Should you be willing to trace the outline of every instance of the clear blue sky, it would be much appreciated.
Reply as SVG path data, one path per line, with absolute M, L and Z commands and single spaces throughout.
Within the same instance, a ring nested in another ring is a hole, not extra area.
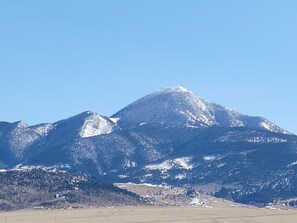
M 111 115 L 129 103 L 157 89 L 176 85 L 183 86 L 197 93 L 200 97 L 232 108 L 246 114 L 263 116 L 292 132 L 297 133 L 297 119 L 297 0 L 250 0 L 246 1 L 230 0 L 133 0 L 104 0 L 62 0 L 10 0 L 0 2 L 0 75 L 1 79 L 0 96 L 0 120 L 7 121 L 23 120 L 30 124 L 45 122 L 52 122 L 89 110 L 105 115 Z

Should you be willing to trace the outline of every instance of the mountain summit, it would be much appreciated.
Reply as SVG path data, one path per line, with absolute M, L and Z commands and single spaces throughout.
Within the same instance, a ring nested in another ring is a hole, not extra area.
M 109 118 L 90 111 L 87 111 L 82 113 L 64 120 L 60 121 L 56 123 L 56 126 L 60 127 L 60 129 L 64 128 L 65 131 L 64 136 L 69 131 L 68 127 L 72 128 L 72 130 L 76 130 L 76 134 L 83 138 L 97 136 L 102 134 L 106 134 L 111 133 L 114 127 L 114 124 Z
M 142 98 L 129 105 L 112 116 L 112 118 L 118 119 L 118 125 L 123 128 L 134 128 L 146 124 L 161 124 L 173 126 L 196 127 L 208 127 L 212 126 L 235 127 L 243 127 L 266 130 L 274 132 L 283 133 L 287 134 L 287 132 L 271 122 L 261 117 L 253 117 L 241 114 L 231 109 L 212 103 L 200 98 L 194 93 L 182 87 L 172 87 L 157 91 Z

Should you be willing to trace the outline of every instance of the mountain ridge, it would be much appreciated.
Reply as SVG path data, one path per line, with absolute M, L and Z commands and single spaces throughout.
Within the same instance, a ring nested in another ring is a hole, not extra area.
M 70 120 L 81 119 L 82 124 L 82 128 L 85 127 L 85 134 L 83 131 L 80 133 L 82 138 L 87 137 L 98 136 L 98 135 L 111 133 L 114 129 L 121 127 L 121 122 L 123 122 L 123 114 L 127 109 L 135 107 L 141 102 L 143 105 L 143 99 L 146 102 L 151 99 L 162 96 L 166 94 L 171 98 L 176 97 L 180 99 L 171 105 L 165 100 L 157 106 L 154 106 L 154 113 L 161 113 L 164 111 L 157 111 L 163 107 L 175 110 L 182 116 L 189 120 L 180 120 L 181 124 L 172 124 L 162 120 L 153 121 L 151 124 L 158 124 L 179 125 L 189 127 L 207 127 L 216 125 L 230 127 L 237 127 L 246 126 L 245 122 L 252 122 L 246 127 L 264 129 L 270 131 L 288 134 L 292 134 L 276 125 L 268 120 L 260 116 L 251 116 L 245 115 L 234 110 L 206 100 L 199 97 L 193 92 L 181 86 L 175 86 L 173 87 L 160 89 L 133 102 L 109 117 L 88 110 L 68 118 L 51 123 L 44 123 L 32 125 L 26 124 L 23 120 L 14 122 L 10 122 L 0 121 L 0 125 L 3 123 L 19 126 L 21 128 L 31 127 L 32 128 L 45 125 L 48 126 L 54 126 Z M 147 124 L 147 119 L 142 119 L 127 128 L 137 127 L 140 125 Z M 178 109 L 175 105 L 180 105 L 184 100 L 187 108 L 176 110 Z M 195 107 L 196 111 L 198 109 L 198 114 L 193 114 L 188 107 Z M 94 121 L 88 126 L 87 120 Z M 124 122 L 133 122 L 134 120 L 130 121 L 128 117 L 128 120 L 124 120 Z M 147 106 L 144 106 L 143 110 L 148 110 Z M 124 130 L 126 127 L 127 124 L 124 124 Z M 134 112 L 129 110 L 129 114 Z M 100 121 L 103 122 L 100 127 Z M 103 130 L 99 131 L 101 127 Z M 135 116 L 135 112 L 133 115 L 130 116 Z

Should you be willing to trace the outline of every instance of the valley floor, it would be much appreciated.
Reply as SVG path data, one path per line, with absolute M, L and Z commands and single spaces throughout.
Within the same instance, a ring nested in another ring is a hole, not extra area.
M 171 207 L 167 208 L 153 207 L 124 207 L 122 208 L 93 208 L 64 210 L 24 210 L 8 212 L 0 212 L 0 223 L 83 223 L 81 222 L 90 223 L 164 223 L 169 222 L 182 223 L 252 223 L 297 223 L 297 210 L 274 210 L 251 208 L 238 207 L 224 208 L 211 208 Z

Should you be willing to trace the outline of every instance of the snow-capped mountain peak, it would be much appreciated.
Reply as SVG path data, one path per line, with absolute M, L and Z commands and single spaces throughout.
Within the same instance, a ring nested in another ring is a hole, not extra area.
M 109 118 L 101 116 L 95 113 L 89 113 L 89 116 L 84 119 L 84 122 L 82 127 L 80 133 L 79 132 L 80 137 L 84 138 L 89 137 L 96 136 L 109 133 L 113 130 L 114 124 Z
M 182 125 L 190 127 L 201 126 L 207 126 L 214 125 L 215 121 L 209 111 L 207 102 L 201 99 L 192 92 L 182 87 L 173 87 L 160 90 L 146 96 L 129 105 L 111 117 L 115 118 L 119 119 L 118 125 L 126 127 L 137 127 L 142 123 L 155 124 L 176 125 L 180 126 Z
M 115 126 L 114 122 L 112 121 L 107 117 L 102 116 L 96 113 L 89 111 L 87 111 L 82 113 L 64 120 L 57 122 L 56 125 L 61 126 L 67 126 L 71 125 L 73 129 L 76 129 L 76 131 L 79 137 L 83 138 L 96 136 L 104 134 L 107 134 L 111 132 Z
M 148 95 L 134 102 L 112 116 L 113 120 L 115 118 L 119 120 L 117 124 L 121 127 L 126 128 L 133 128 L 137 127 L 143 123 L 150 124 L 161 124 L 173 126 L 198 127 L 220 126 L 231 127 L 246 127 L 258 129 L 263 129 L 274 132 L 285 133 L 289 133 L 263 118 L 259 117 L 253 117 L 241 114 L 231 109 L 212 103 L 200 98 L 193 92 L 182 87 L 172 87 L 159 90 Z
M 23 121 L 20 121 L 13 123 L 14 124 L 16 128 L 27 128 L 28 126 L 28 124 Z
M 167 92 L 180 93 L 184 92 L 185 93 L 190 93 L 194 94 L 193 92 L 181 86 L 172 86 L 174 87 L 164 88 L 156 91 L 155 93 L 162 92 Z

